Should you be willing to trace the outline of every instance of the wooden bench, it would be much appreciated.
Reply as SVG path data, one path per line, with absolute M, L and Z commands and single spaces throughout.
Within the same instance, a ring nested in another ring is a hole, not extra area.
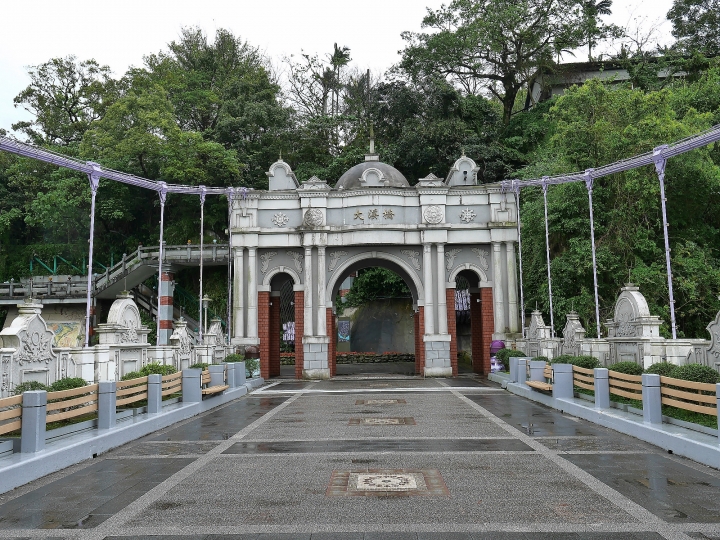
M 526 381 L 526 385 L 532 388 L 542 391 L 551 392 L 553 387 L 552 383 L 541 381 Z M 552 368 L 550 364 L 546 364 L 545 366 L 543 375 L 546 380 L 553 380 L 553 373 Z
M 203 396 L 208 395 L 212 395 L 221 393 L 229 388 L 229 384 L 204 387 L 209 384 L 210 384 L 211 378 L 209 370 L 202 371 L 201 382 L 201 387 L 202 385 L 201 391 Z

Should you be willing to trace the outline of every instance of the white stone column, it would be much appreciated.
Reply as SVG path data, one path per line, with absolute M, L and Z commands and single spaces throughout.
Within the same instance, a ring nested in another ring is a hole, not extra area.
M 247 278 L 248 284 L 247 336 L 250 338 L 258 338 L 258 333 L 257 296 L 258 292 L 256 271 L 257 273 L 256 253 L 257 249 L 254 247 L 248 247 L 248 274 Z
M 447 306 L 446 292 L 445 263 L 444 244 L 437 243 L 437 272 L 436 277 L 437 281 L 436 285 L 437 299 L 438 328 L 437 329 L 438 334 L 448 334 L 448 329 Z
M 305 273 L 304 311 L 304 336 L 313 336 L 313 288 L 312 265 L 312 247 L 305 247 L 304 265 Z
M 235 248 L 234 265 L 234 283 L 233 306 L 233 338 L 241 338 L 245 337 L 244 324 L 244 285 L 245 281 L 244 270 L 244 257 L 243 248 Z
M 493 288 L 494 308 L 495 330 L 496 335 L 505 333 L 505 316 L 504 295 L 501 254 L 501 242 L 492 242 L 493 276 Z
M 518 294 L 515 251 L 514 243 L 509 240 L 506 244 L 506 253 L 508 284 L 508 311 L 509 329 L 511 333 L 516 333 L 520 332 L 518 321 Z
M 325 256 L 325 246 L 318 246 L 318 275 L 317 279 L 318 283 L 318 296 L 317 319 L 317 336 L 323 336 L 327 335 L 326 322 L 326 279 Z
M 433 292 L 432 267 L 431 244 L 423 244 L 423 279 L 425 303 L 424 309 L 425 323 L 425 334 L 435 334 L 434 315 L 434 296 Z

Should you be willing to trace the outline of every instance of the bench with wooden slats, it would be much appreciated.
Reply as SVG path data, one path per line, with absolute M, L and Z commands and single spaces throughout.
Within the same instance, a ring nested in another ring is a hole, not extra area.
M 546 364 L 544 370 L 543 375 L 546 381 L 526 381 L 526 385 L 537 390 L 549 392 L 552 391 L 552 383 L 545 382 L 548 380 L 553 381 L 553 373 L 552 368 L 550 364 Z
M 212 395 L 217 394 L 229 389 L 229 385 L 219 385 L 204 387 L 210 383 L 211 377 L 209 370 L 204 370 L 201 377 L 202 395 Z

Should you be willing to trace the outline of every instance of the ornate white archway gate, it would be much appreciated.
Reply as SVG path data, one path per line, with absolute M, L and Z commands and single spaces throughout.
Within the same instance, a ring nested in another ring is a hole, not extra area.
M 269 167 L 269 191 L 251 191 L 245 199 L 235 199 L 231 216 L 231 246 L 234 263 L 232 345 L 260 347 L 262 376 L 279 375 L 279 336 L 273 316 L 273 298 L 278 298 L 270 283 L 281 273 L 294 282 L 297 332 L 302 331 L 302 352 L 296 348 L 296 362 L 303 364 L 295 373 L 306 378 L 326 378 L 334 375 L 335 345 L 333 299 L 342 280 L 353 269 L 364 266 L 384 266 L 395 270 L 410 286 L 416 311 L 416 364 L 418 373 L 428 376 L 450 376 L 457 373 L 454 292 L 456 275 L 460 272 L 478 277 L 470 289 L 478 346 L 472 361 L 477 372 L 489 372 L 489 346 L 492 339 L 514 338 L 520 332 L 515 255 L 517 209 L 512 195 L 505 194 L 499 185 L 477 185 L 477 167 L 471 159 L 462 155 L 443 180 L 431 174 L 412 188 L 400 172 L 369 154 L 364 162 L 348 170 L 333 186 L 315 177 L 300 185 L 288 164 L 280 160 Z

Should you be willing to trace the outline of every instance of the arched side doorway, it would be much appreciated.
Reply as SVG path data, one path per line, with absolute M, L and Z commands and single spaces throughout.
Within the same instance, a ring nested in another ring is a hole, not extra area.
M 453 368 L 453 374 L 457 374 L 458 335 L 456 324 L 456 285 L 461 280 L 467 284 L 467 300 L 469 304 L 472 368 L 475 373 L 482 374 L 490 374 L 490 345 L 492 341 L 494 327 L 493 290 L 485 272 L 479 266 L 468 264 L 459 267 L 450 275 L 447 291 L 448 329 L 451 336 L 451 357 L 454 361 Z
M 260 373 L 263 378 L 277 377 L 281 375 L 281 343 L 291 335 L 295 346 L 295 376 L 301 379 L 303 363 L 303 293 L 302 288 L 299 284 L 299 276 L 289 268 L 281 267 L 267 274 L 264 279 L 262 289 L 258 293 L 258 332 L 260 344 Z M 293 293 L 288 294 L 288 289 L 292 289 Z M 291 309 L 295 313 L 288 313 Z
M 424 370 L 425 346 L 423 340 L 424 335 L 422 285 L 418 278 L 403 260 L 392 254 L 375 251 L 366 253 L 360 253 L 351 257 L 336 269 L 330 276 L 328 281 L 326 305 L 330 306 L 327 310 L 327 320 L 326 325 L 330 338 L 328 357 L 328 364 L 331 376 L 335 376 L 337 371 L 338 319 L 334 303 L 343 282 L 348 275 L 366 268 L 379 267 L 387 269 L 398 275 L 410 289 L 414 312 L 415 374 L 422 374 Z

